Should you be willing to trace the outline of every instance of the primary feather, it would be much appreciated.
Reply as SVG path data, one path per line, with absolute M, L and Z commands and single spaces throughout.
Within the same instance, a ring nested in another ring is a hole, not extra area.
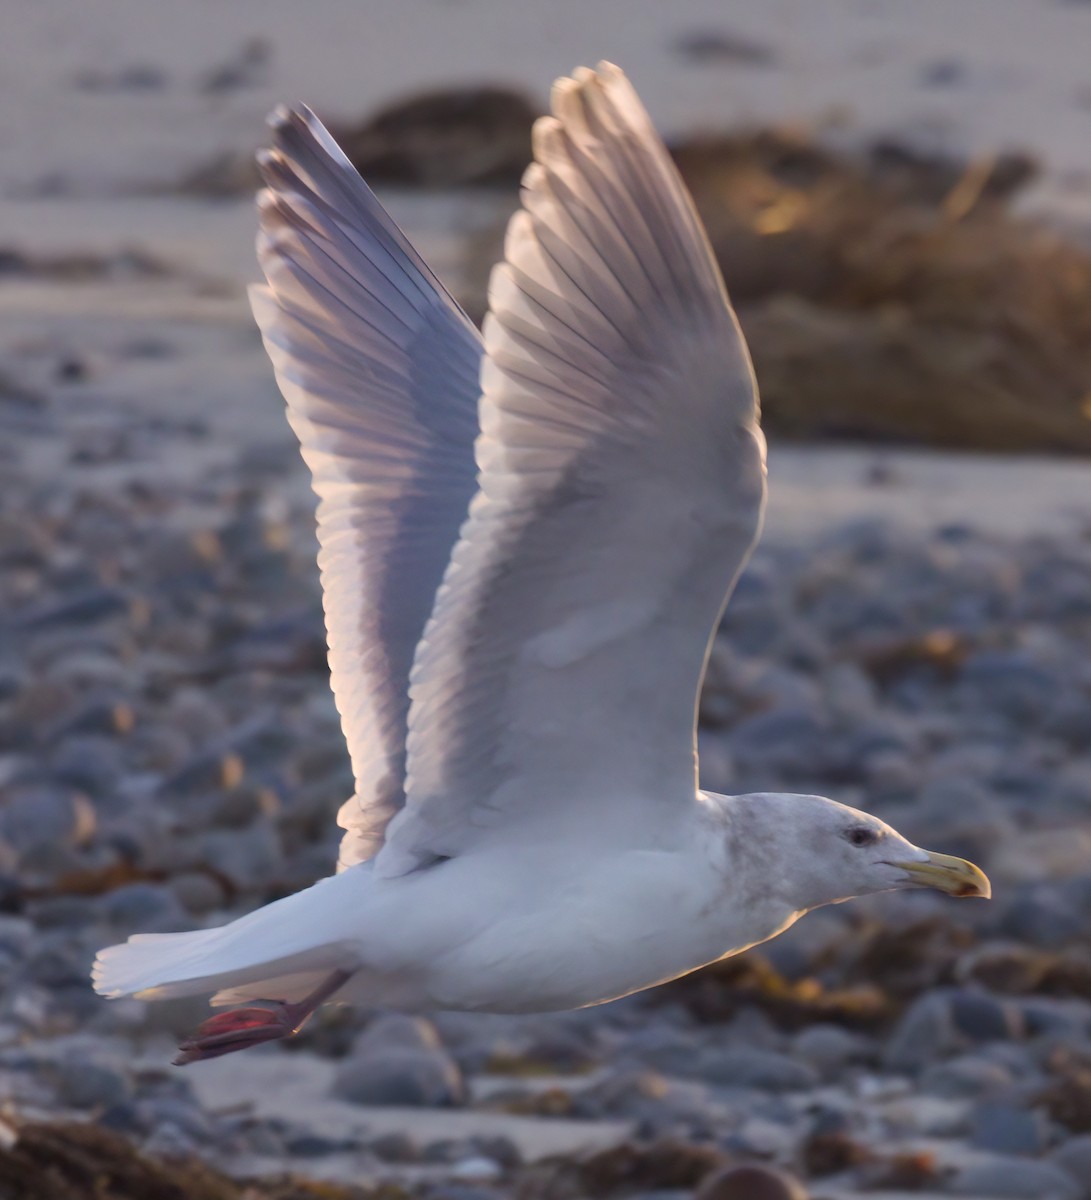
M 412 248 L 313 114 L 280 110 L 273 115 L 273 147 L 258 158 L 266 187 L 259 195 L 258 254 L 268 285 L 252 289 L 252 305 L 318 496 L 319 561 L 328 636 L 331 681 L 353 765 L 357 793 L 342 807 L 338 820 L 346 829 L 338 862 L 342 869 L 373 855 L 389 819 L 403 805 L 409 667 L 475 486 L 472 445 L 477 429 L 481 340 L 469 319 Z

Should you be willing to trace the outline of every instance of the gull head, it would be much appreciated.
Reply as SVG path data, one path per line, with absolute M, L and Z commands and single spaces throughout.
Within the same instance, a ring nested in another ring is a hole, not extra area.
M 927 887 L 958 897 L 991 897 L 991 884 L 982 870 L 968 860 L 917 847 L 881 819 L 826 798 L 808 795 L 762 794 L 736 797 L 733 802 L 746 810 L 746 820 L 735 828 L 745 828 L 769 842 L 769 853 L 759 856 L 773 876 L 766 882 L 801 912 L 823 905 L 883 891 Z M 746 851 L 732 835 L 731 859 L 736 863 Z

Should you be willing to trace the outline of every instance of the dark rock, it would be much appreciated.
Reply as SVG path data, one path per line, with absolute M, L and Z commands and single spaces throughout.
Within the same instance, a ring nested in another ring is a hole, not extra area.
M 921 82 L 930 87 L 950 87 L 964 82 L 966 74 L 965 64 L 956 59 L 939 59 L 926 64 L 921 69 L 920 74 Z
M 195 1159 L 166 1163 L 140 1153 L 123 1135 L 85 1122 L 28 1122 L 20 1125 L 18 1141 L 0 1157 L 0 1192 L 8 1196 L 40 1200 L 74 1200 L 109 1194 L 111 1200 L 149 1200 L 153 1197 L 214 1197 L 219 1200 L 262 1200 L 277 1193 L 255 1183 L 238 1184 Z M 338 1200 L 349 1195 L 330 1189 L 329 1200 Z
M 416 1162 L 420 1157 L 419 1149 L 409 1135 L 400 1131 L 392 1131 L 371 1139 L 367 1143 L 367 1149 L 385 1162 L 403 1163 Z
M 1061 1056 L 1050 1062 L 1055 1078 L 1035 1096 L 1035 1102 L 1047 1112 L 1052 1119 L 1075 1133 L 1091 1133 L 1091 1067 L 1077 1057 Z
M 253 37 L 246 40 L 236 53 L 228 60 L 205 73 L 200 82 L 200 89 L 204 94 L 219 95 L 257 86 L 265 82 L 272 53 L 272 45 L 264 37 Z
M 285 1147 L 288 1153 L 303 1157 L 316 1158 L 354 1148 L 355 1143 L 341 1139 L 332 1139 L 310 1132 L 301 1132 L 293 1136 L 288 1137 L 285 1141 Z
M 79 72 L 73 81 L 75 87 L 83 91 L 101 93 L 124 92 L 150 92 L 163 90 L 167 85 L 168 77 L 162 69 L 152 64 L 142 63 L 134 63 L 115 70 L 106 72 L 90 69 Z
M 336 123 L 332 131 L 350 160 L 365 178 L 374 181 L 431 187 L 500 182 L 517 183 L 531 156 L 530 129 L 540 110 L 521 93 L 495 86 L 432 91 L 387 107 L 356 128 Z
M 695 1195 L 695 1200 L 808 1200 L 808 1191 L 798 1179 L 774 1168 L 756 1164 L 729 1167 L 710 1176 L 704 1180 Z
M 694 1144 L 673 1138 L 661 1138 L 646 1144 L 625 1143 L 587 1156 L 578 1162 L 577 1169 L 580 1189 L 577 1194 L 598 1197 L 620 1192 L 630 1192 L 636 1189 L 651 1190 L 695 1187 L 724 1165 L 724 1156 L 712 1147 Z
M 444 1182 L 428 1193 L 429 1200 L 501 1200 L 499 1193 L 493 1189 L 479 1185 L 453 1182 Z
M 707 30 L 689 33 L 680 38 L 676 44 L 678 52 L 697 65 L 737 65 L 751 67 L 768 67 L 776 62 L 776 53 L 771 45 L 722 31 Z

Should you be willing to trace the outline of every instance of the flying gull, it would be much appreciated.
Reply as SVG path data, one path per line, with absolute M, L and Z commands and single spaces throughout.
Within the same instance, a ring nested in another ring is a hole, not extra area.
M 326 1001 L 398 1008 L 528 1012 L 596 1005 L 677 977 L 775 936 L 812 908 L 868 893 L 926 885 L 956 895 L 989 896 L 989 880 L 970 862 L 917 848 L 879 819 L 823 797 L 785 794 L 716 795 L 698 787 L 694 714 L 711 642 L 727 598 L 759 534 L 765 495 L 765 449 L 750 358 L 693 203 L 626 76 L 605 62 L 554 84 L 551 113 L 533 127 L 533 156 L 491 285 L 483 337 L 402 234 L 321 124 L 305 107 L 272 115 L 273 147 L 262 153 L 258 254 L 268 285 L 252 288 L 252 305 L 318 497 L 319 554 L 332 683 L 357 786 L 337 817 L 344 830 L 337 874 L 217 929 L 136 936 L 99 954 L 93 980 L 102 995 L 154 999 L 210 993 L 225 1008 L 181 1043 L 180 1064 L 292 1035 Z

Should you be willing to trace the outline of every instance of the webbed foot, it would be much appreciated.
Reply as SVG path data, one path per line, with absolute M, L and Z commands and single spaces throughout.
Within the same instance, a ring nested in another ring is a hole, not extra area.
M 245 1049 L 255 1045 L 292 1036 L 299 1030 L 316 1009 L 342 987 L 352 975 L 351 971 L 338 970 L 332 973 L 306 998 L 296 1003 L 280 1001 L 262 1001 L 259 1005 L 236 1008 L 218 1014 L 203 1022 L 192 1035 L 179 1043 L 179 1055 L 173 1060 L 173 1065 L 181 1066 Z

